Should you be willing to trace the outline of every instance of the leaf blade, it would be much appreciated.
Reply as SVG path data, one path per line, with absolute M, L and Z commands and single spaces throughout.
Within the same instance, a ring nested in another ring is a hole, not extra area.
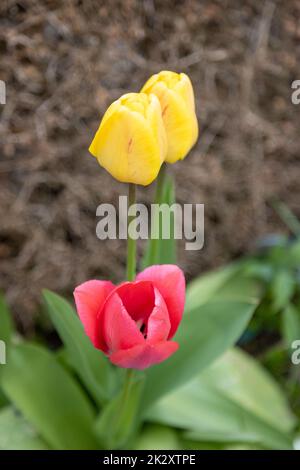
M 147 380 L 144 399 L 144 406 L 148 406 L 160 397 L 165 394 L 173 388 L 178 387 L 189 380 L 207 366 L 236 342 L 239 338 L 249 321 L 256 307 L 256 303 L 227 301 L 222 302 L 210 302 L 190 312 L 184 316 L 183 320 L 175 339 L 180 345 L 179 349 L 173 356 L 163 363 L 149 369 L 147 373 Z
M 258 444 L 268 448 L 292 448 L 292 438 L 291 434 L 295 421 L 289 409 L 284 396 L 276 383 L 267 372 L 246 354 L 236 348 L 225 353 L 222 357 L 194 379 L 176 391 L 165 396 L 148 411 L 148 420 L 172 426 L 186 430 L 185 437 L 192 440 L 205 442 L 236 443 Z
M 97 403 L 101 405 L 110 398 L 113 393 L 114 383 L 113 370 L 105 356 L 99 351 L 95 349 L 88 338 L 85 334 L 82 326 L 75 312 L 68 302 L 56 294 L 52 292 L 45 290 L 43 294 L 51 320 L 55 327 L 68 352 L 71 363 L 81 379 L 85 384 Z
M 36 429 L 49 445 L 55 449 L 94 449 L 98 447 L 98 443 L 92 432 L 92 428 L 94 417 L 94 410 L 84 394 L 72 377 L 56 360 L 54 356 L 42 347 L 27 343 L 11 347 L 7 364 L 4 369 L 1 379 L 1 385 L 5 394 L 16 407 L 21 411 L 24 416 Z

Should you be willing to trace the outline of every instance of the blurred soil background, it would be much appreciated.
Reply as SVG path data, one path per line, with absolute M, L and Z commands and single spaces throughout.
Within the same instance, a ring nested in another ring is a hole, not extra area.
M 5 291 L 21 329 L 30 332 L 34 327 L 40 303 L 40 290 L 45 287 L 70 296 L 75 285 L 89 278 L 109 278 L 119 282 L 124 275 L 125 257 L 125 241 L 104 241 L 96 239 L 96 207 L 102 202 L 118 202 L 118 194 L 125 194 L 126 186 L 115 182 L 88 153 L 87 149 L 106 107 L 123 93 L 139 90 L 149 75 L 164 69 L 187 72 L 193 81 L 201 130 L 199 142 L 187 159 L 171 168 L 176 177 L 178 201 L 205 204 L 205 248 L 198 252 L 179 250 L 179 264 L 185 269 L 188 279 L 252 251 L 257 239 L 269 233 L 283 233 L 287 230 L 272 208 L 273 198 L 282 201 L 300 217 L 299 197 L 300 193 L 300 108 L 291 103 L 291 82 L 300 78 L 300 0 L 279 1 L 237 0 L 170 1 L 138 0 L 109 1 L 49 0 L 0 0 L 0 79 L 7 83 L 7 102 L 0 110 L 0 287 Z M 154 190 L 153 185 L 138 193 L 140 201 L 149 202 Z

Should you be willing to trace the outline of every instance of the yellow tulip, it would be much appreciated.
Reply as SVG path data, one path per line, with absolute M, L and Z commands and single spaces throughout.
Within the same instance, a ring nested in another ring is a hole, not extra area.
M 161 114 L 161 109 L 159 101 L 155 95 L 139 93 L 128 93 L 110 105 L 105 114 L 89 149 L 92 155 L 96 157 L 100 165 L 106 169 L 113 177 L 122 182 L 149 185 L 157 176 L 161 166 L 165 159 L 167 148 L 167 140 Z
M 155 94 L 158 98 L 161 104 L 163 121 L 165 126 L 168 143 L 168 149 L 165 161 L 172 163 L 184 158 L 195 143 L 198 137 L 198 124 L 195 109 L 195 104 L 193 88 L 190 80 L 188 76 L 182 73 L 178 73 L 167 71 L 163 71 L 152 76 L 146 83 L 140 92 L 149 94 Z

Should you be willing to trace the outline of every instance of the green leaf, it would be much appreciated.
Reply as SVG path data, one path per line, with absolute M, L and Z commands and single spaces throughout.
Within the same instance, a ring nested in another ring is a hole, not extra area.
M 11 347 L 8 358 L 8 362 L 3 371 L 1 383 L 4 392 L 10 400 L 23 415 L 35 428 L 48 444 L 55 449 L 97 449 L 97 442 L 92 431 L 94 412 L 88 400 L 77 383 L 57 361 L 54 356 L 42 347 L 30 344 L 24 344 Z
M 181 388 L 169 394 L 163 398 L 148 411 L 148 419 L 157 422 L 186 430 L 185 438 L 197 441 L 244 443 L 261 445 L 266 448 L 275 448 L 284 449 L 292 447 L 291 432 L 295 423 L 284 396 L 276 383 L 268 373 L 251 357 L 236 348 L 228 352 L 196 378 Z
M 293 275 L 289 271 L 285 270 L 280 270 L 275 276 L 270 287 L 272 298 L 273 300 L 272 305 L 275 312 L 277 312 L 284 308 L 289 302 L 293 295 L 295 288 L 295 281 Z
M 149 239 L 142 262 L 142 267 L 145 268 L 154 264 L 176 264 L 176 241 L 174 237 L 174 224 L 175 222 L 174 213 L 170 210 L 170 237 L 167 239 L 163 239 L 162 228 L 163 215 L 158 211 L 154 213 L 154 217 L 152 221 L 153 227 L 152 231 L 155 233 L 155 238 Z M 155 203 L 160 205 L 164 204 L 170 207 L 175 203 L 175 191 L 174 180 L 170 175 L 166 175 L 161 193 Z
M 294 442 L 294 450 L 300 450 L 300 436 L 299 431 L 295 437 Z
M 34 430 L 24 418 L 20 415 L 11 407 L 6 407 L 0 411 L 0 450 L 45 450 L 48 448 L 44 442 L 40 439 Z
M 160 425 L 149 425 L 144 428 L 140 436 L 136 440 L 132 446 L 134 450 L 180 450 L 181 448 L 179 439 L 176 431 L 172 428 Z
M 7 398 L 5 396 L 0 386 L 0 409 L 8 404 Z M 1 386 L 1 382 L 0 384 Z
M 280 387 L 270 374 L 253 358 L 242 350 L 236 348 L 229 351 L 207 371 L 202 374 L 207 381 L 220 390 L 227 396 L 276 428 L 286 433 L 291 431 L 295 423 L 295 419 L 290 410 L 286 399 Z
M 49 291 L 45 290 L 43 294 L 45 299 L 49 314 L 54 325 L 64 344 L 69 356 L 69 359 L 74 369 L 88 389 L 96 402 L 101 405 L 110 398 L 114 391 L 115 382 L 114 372 L 107 358 L 100 352 L 94 348 L 89 339 L 85 334 L 81 322 L 73 309 L 68 302 L 59 296 Z
M 134 432 L 138 422 L 138 415 L 144 382 L 144 375 L 135 373 L 134 371 L 130 371 L 132 375 L 128 382 L 126 382 L 125 387 L 116 398 L 110 401 L 108 405 L 104 408 L 96 422 L 95 426 L 95 430 L 104 447 L 111 449 L 120 448 L 126 444 Z
M 294 305 L 290 304 L 283 310 L 282 323 L 282 330 L 283 336 L 285 343 L 287 349 L 290 349 L 293 342 L 296 340 L 300 339 L 300 311 Z
M 187 288 L 186 302 L 185 311 L 187 312 L 204 304 L 211 300 L 215 301 L 219 300 L 252 301 L 257 299 L 260 293 L 260 286 L 258 282 L 243 272 L 243 265 L 239 263 L 235 263 L 219 270 L 203 275 L 191 282 Z
M 217 271 L 210 272 L 199 277 L 190 282 L 187 287 L 186 297 L 186 301 L 185 310 L 191 310 L 205 303 L 211 299 L 228 281 L 237 272 L 238 266 L 234 264 L 228 266 L 228 267 L 216 270 Z
M 179 344 L 179 350 L 170 358 L 166 361 L 148 370 L 147 375 L 146 389 L 144 395 L 144 406 L 147 406 L 171 390 L 185 383 L 196 375 L 221 355 L 238 340 L 250 319 L 253 312 L 256 307 L 257 303 L 229 301 L 225 300 L 223 301 L 206 303 L 184 316 L 175 339 Z
M 0 340 L 4 341 L 7 345 L 8 345 L 11 339 L 12 334 L 13 330 L 13 324 L 11 314 L 7 305 L 5 301 L 4 297 L 0 292 Z

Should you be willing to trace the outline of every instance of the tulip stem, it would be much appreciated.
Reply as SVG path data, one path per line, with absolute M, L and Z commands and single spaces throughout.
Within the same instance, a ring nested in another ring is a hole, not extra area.
M 128 238 L 127 245 L 127 281 L 133 281 L 135 277 L 136 273 L 136 240 L 131 237 L 129 228 L 131 223 L 135 220 L 135 216 L 128 216 L 128 223 L 127 234 Z M 131 183 L 130 182 L 128 193 L 128 207 L 136 203 L 136 185 Z
M 123 403 L 126 407 L 126 405 L 130 391 L 133 381 L 134 374 L 134 370 L 132 369 L 127 369 L 126 372 L 124 385 L 123 394 Z
M 156 189 L 155 194 L 154 203 L 158 205 L 162 203 L 162 199 L 165 182 L 166 177 L 167 173 L 167 168 L 165 163 L 163 163 L 157 178 L 156 185 Z M 152 240 L 150 251 L 150 259 L 152 260 L 152 264 L 157 264 L 159 260 L 159 234 L 157 234 L 157 238 L 153 239 Z M 157 225 L 156 230 L 159 230 L 159 220 L 157 220 Z
M 132 425 L 135 419 L 135 412 L 134 408 L 130 404 L 130 400 L 132 388 L 135 380 L 135 375 L 133 369 L 127 369 L 125 374 L 123 386 L 119 399 L 118 406 L 115 412 L 112 422 L 110 424 L 112 429 L 107 431 L 112 439 L 112 445 L 123 445 L 124 441 L 126 442 L 132 429 Z
M 160 204 L 163 192 L 164 185 L 166 174 L 166 172 L 167 168 L 165 163 L 163 163 L 161 167 L 158 175 L 156 184 L 155 201 L 156 204 Z

